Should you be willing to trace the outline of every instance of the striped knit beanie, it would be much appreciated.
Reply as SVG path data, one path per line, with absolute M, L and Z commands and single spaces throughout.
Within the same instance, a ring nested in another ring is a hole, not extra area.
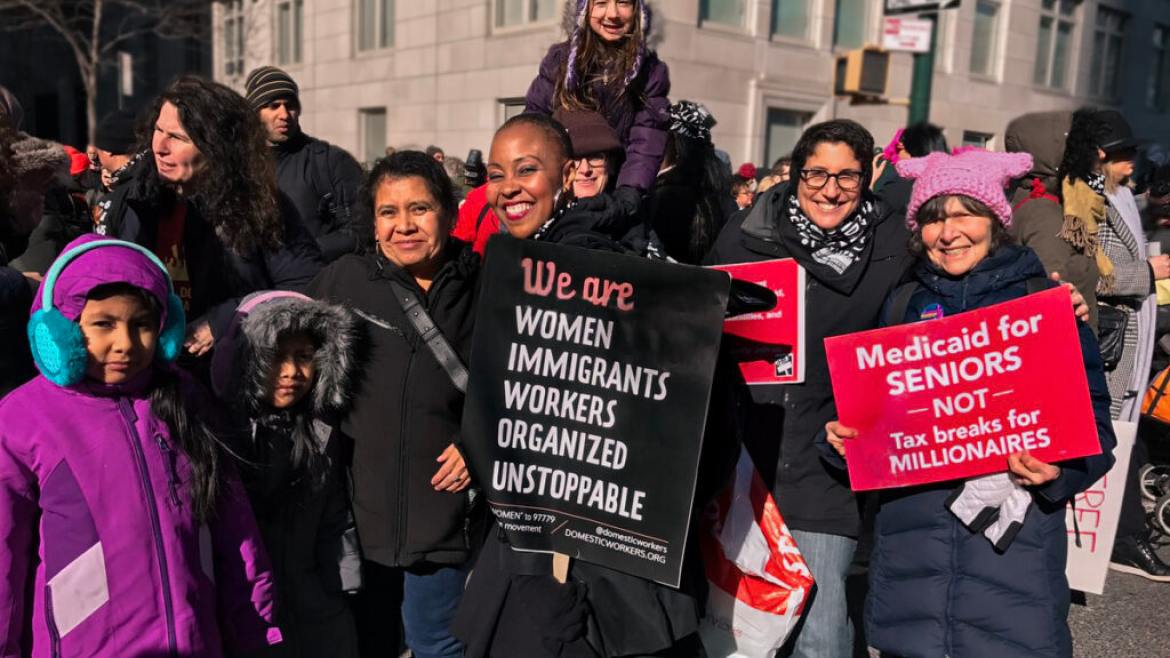
M 589 28 L 589 10 L 592 0 L 578 0 L 571 33 L 569 38 L 570 48 L 566 70 L 565 88 L 570 91 L 575 91 L 581 82 L 575 72 L 577 62 L 586 32 Z M 635 61 L 624 81 L 627 86 L 637 78 L 648 52 L 647 40 L 650 35 L 652 16 L 645 0 L 635 0 L 639 17 L 639 33 L 634 36 L 640 39 L 640 43 Z
M 246 81 L 246 97 L 253 110 L 259 110 L 275 100 L 282 98 L 292 98 L 299 106 L 299 90 L 295 81 L 285 71 L 273 66 L 263 66 L 255 69 L 248 74 Z

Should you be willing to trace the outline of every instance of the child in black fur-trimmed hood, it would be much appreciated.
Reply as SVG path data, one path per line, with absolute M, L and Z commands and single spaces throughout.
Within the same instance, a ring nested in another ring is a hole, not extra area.
M 285 643 L 267 649 L 261 656 L 319 656 L 358 657 L 354 621 L 344 594 L 360 588 L 360 558 L 347 493 L 343 456 L 349 452 L 336 420 L 349 408 L 362 341 L 359 326 L 348 310 L 291 292 L 274 291 L 251 294 L 238 307 L 227 334 L 218 342 L 212 367 L 213 384 L 217 394 L 232 407 L 236 420 L 231 447 L 239 459 L 239 467 L 270 557 L 279 595 L 279 622 Z

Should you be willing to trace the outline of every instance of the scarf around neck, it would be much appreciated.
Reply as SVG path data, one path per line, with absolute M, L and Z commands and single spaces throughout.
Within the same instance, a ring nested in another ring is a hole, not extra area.
M 815 225 L 801 208 L 796 194 L 790 194 L 784 214 L 788 221 L 781 220 L 778 224 L 785 246 L 798 253 L 803 252 L 812 262 L 815 276 L 823 282 L 844 292 L 851 292 L 859 279 L 871 249 L 875 217 L 875 208 L 872 200 L 863 198 L 852 215 L 834 229 L 825 230 Z M 812 264 L 802 263 L 807 268 Z

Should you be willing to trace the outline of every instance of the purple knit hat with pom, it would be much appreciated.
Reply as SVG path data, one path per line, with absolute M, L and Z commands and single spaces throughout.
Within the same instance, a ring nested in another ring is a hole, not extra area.
M 570 91 L 575 91 L 580 83 L 575 72 L 576 65 L 586 32 L 589 28 L 589 9 L 591 0 L 578 0 L 571 33 L 569 39 L 570 47 L 566 69 L 565 88 Z M 651 30 L 652 15 L 648 8 L 645 0 L 635 0 L 640 15 L 639 28 L 639 35 L 634 35 L 640 39 L 640 43 L 634 63 L 625 78 L 624 82 L 627 86 L 635 80 L 641 69 L 648 52 L 646 42 Z
M 980 201 L 992 210 L 1004 227 L 1011 226 L 1012 210 L 1004 191 L 1012 179 L 1025 175 L 1031 170 L 1033 159 L 1029 153 L 996 153 L 975 149 L 951 155 L 937 151 L 926 156 L 899 161 L 896 165 L 899 176 L 915 180 L 911 198 L 906 215 L 907 226 L 912 232 L 918 229 L 917 212 L 926 201 L 941 195 L 964 195 Z

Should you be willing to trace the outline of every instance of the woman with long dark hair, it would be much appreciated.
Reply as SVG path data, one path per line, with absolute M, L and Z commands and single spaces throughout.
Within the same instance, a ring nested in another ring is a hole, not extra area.
M 302 290 L 323 264 L 318 246 L 295 212 L 285 208 L 276 186 L 271 156 L 262 127 L 242 96 L 225 86 L 197 77 L 182 77 L 164 91 L 152 109 L 149 161 L 142 165 L 132 181 L 112 194 L 97 232 L 135 242 L 152 250 L 167 266 L 191 320 L 184 347 L 192 356 L 202 356 L 212 348 L 215 337 L 222 336 L 241 297 L 251 292 L 264 289 Z

